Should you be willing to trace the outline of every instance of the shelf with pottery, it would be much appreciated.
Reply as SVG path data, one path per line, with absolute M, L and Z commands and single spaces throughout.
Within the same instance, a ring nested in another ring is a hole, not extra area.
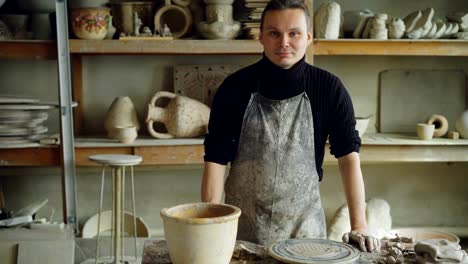
M 0 43 L 0 58 L 3 59 L 57 59 L 57 49 L 55 41 L 45 40 L 2 40 Z
M 320 39 L 314 39 L 314 55 L 380 55 L 423 56 L 468 56 L 468 41 L 464 40 L 405 40 L 401 39 L 397 40 L 345 39 L 332 40 Z
M 70 39 L 70 49 L 71 53 L 82 54 L 165 54 L 184 55 L 189 54 L 198 55 L 222 54 L 255 55 L 262 53 L 262 48 L 258 40 L 162 40 L 158 41 L 134 40 L 129 41 L 113 40 L 84 40 Z M 382 41 L 378 40 L 346 39 L 333 40 L 315 39 L 313 49 L 314 55 L 395 55 L 436 56 L 468 56 L 468 41 L 458 40 L 388 40 Z
M 96 166 L 88 160 L 88 156 L 96 154 L 124 154 L 141 155 L 143 159 L 142 165 L 202 164 L 203 160 L 204 150 L 202 138 L 182 139 L 159 139 L 141 136 L 129 144 L 118 143 L 118 141 L 102 137 L 76 137 L 75 142 L 75 153 L 77 166 Z M 361 162 L 366 163 L 409 162 L 468 162 L 468 139 L 459 139 L 455 140 L 444 138 L 435 138 L 431 140 L 419 140 L 414 134 L 381 134 L 366 134 L 362 140 L 362 147 L 360 152 Z M 60 164 L 60 155 L 58 146 L 41 145 L 39 147 L 33 148 L 0 149 L 0 166 L 51 166 Z M 325 163 L 330 164 L 335 163 L 335 158 L 328 153 L 329 146 L 326 145 Z

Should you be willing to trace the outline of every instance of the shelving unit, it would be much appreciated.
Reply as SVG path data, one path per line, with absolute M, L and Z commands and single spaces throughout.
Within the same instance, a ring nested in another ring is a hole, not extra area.
M 74 98 L 78 103 L 78 107 L 75 111 L 75 132 L 79 135 L 82 122 L 82 109 L 79 103 L 82 99 L 82 71 L 81 57 L 91 55 L 104 55 L 123 54 L 143 55 L 147 54 L 170 55 L 256 55 L 261 53 L 261 46 L 257 40 L 182 40 L 160 41 L 78 40 L 72 39 L 69 43 L 72 56 Z M 87 160 L 87 156 L 98 153 L 115 153 L 144 155 L 143 165 L 186 164 L 198 164 L 203 162 L 203 139 L 195 139 L 161 140 L 150 138 L 137 140 L 134 144 L 128 145 L 121 144 L 110 141 L 104 137 L 98 138 L 80 137 L 75 140 L 76 166 L 90 166 L 95 165 Z M 435 139 L 430 142 L 425 142 L 402 135 L 392 135 L 377 134 L 364 137 L 361 152 L 362 163 L 383 162 L 468 162 L 468 140 L 453 140 Z M 327 40 L 315 39 L 313 47 L 309 49 L 308 56 L 349 55 L 381 55 L 390 56 L 395 55 L 418 56 L 468 56 L 468 41 L 445 40 L 429 41 L 425 40 L 411 41 L 407 40 L 385 41 L 343 39 L 337 40 Z M 0 149 L 0 163 L 4 166 L 41 166 L 60 165 L 60 152 L 57 146 L 39 146 L 34 148 Z M 5 41 L 0 43 L 0 58 L 36 58 L 53 59 L 56 54 L 56 43 L 49 41 Z M 334 158 L 327 153 L 325 157 L 325 162 L 334 162 Z

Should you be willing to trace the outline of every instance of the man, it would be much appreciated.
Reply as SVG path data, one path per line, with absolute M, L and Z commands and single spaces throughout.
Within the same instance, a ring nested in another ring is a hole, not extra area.
M 365 216 L 365 193 L 359 158 L 360 139 L 355 128 L 354 112 L 350 96 L 339 79 L 332 74 L 305 63 L 306 48 L 312 41 L 309 16 L 302 0 L 271 0 L 262 14 L 259 40 L 264 48 L 263 59 L 227 77 L 220 87 L 213 101 L 208 132 L 205 141 L 205 167 L 202 183 L 202 201 L 220 203 L 225 185 L 225 202 L 240 207 L 243 212 L 239 220 L 238 238 L 268 246 L 279 240 L 298 237 L 326 238 L 325 218 L 320 198 L 319 186 L 323 173 L 322 167 L 326 140 L 330 139 L 331 153 L 337 158 L 349 207 L 352 231 L 344 238 L 358 243 L 361 250 L 373 251 L 379 248 L 377 240 L 365 235 L 367 227 Z M 224 178 L 227 162 L 231 162 L 231 170 L 224 185 Z

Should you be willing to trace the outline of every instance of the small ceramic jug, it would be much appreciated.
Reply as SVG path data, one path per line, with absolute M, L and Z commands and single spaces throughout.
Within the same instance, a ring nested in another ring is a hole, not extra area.
M 164 91 L 160 91 L 155 94 L 148 106 L 148 112 L 146 120 L 149 133 L 154 137 L 163 139 L 174 138 L 183 138 L 200 136 L 206 134 L 210 111 L 209 107 L 198 101 L 187 97 Z M 155 131 L 153 124 L 157 122 L 165 125 L 167 132 Z M 165 107 L 160 107 L 155 105 L 158 99 L 162 99 L 162 97 L 169 100 Z

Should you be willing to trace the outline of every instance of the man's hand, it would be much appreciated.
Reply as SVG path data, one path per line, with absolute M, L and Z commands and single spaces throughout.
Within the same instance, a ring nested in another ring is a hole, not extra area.
M 350 231 L 352 232 L 345 233 L 342 238 L 342 239 L 344 243 L 356 245 L 358 249 L 364 252 L 368 251 L 369 252 L 380 252 L 381 244 L 380 245 L 380 240 L 372 236 L 362 234 L 362 233 L 355 231 Z

